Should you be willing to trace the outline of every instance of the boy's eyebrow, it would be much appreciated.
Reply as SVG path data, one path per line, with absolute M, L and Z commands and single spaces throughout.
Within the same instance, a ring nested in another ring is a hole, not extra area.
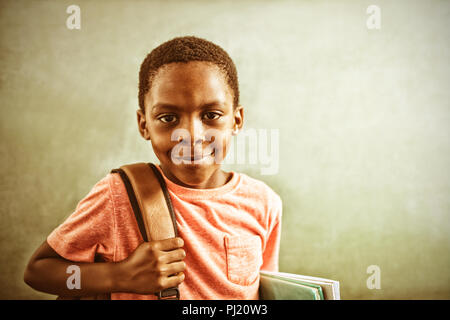
M 156 109 L 162 108 L 169 109 L 173 109 L 177 110 L 181 109 L 181 108 L 175 105 L 163 103 L 158 103 L 154 105 L 153 104 L 152 110 L 153 112 L 157 110 Z
M 170 109 L 179 110 L 183 110 L 183 108 L 176 105 L 165 103 L 156 103 L 152 108 L 152 112 L 154 112 L 159 108 Z M 216 100 L 215 101 L 209 102 L 199 107 L 199 109 L 201 109 L 213 106 L 223 106 L 224 104 L 222 101 Z

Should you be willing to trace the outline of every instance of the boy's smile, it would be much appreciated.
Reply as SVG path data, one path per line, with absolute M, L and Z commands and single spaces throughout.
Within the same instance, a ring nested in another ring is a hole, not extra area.
M 192 61 L 187 63 L 172 63 L 162 66 L 154 77 L 152 86 L 145 97 L 145 116 L 139 108 L 137 112 L 139 131 L 144 138 L 151 141 L 153 149 L 161 164 L 161 168 L 168 179 L 180 185 L 192 188 L 213 188 L 218 187 L 226 183 L 231 175 L 219 169 L 226 155 L 231 138 L 243 126 L 243 110 L 242 106 L 233 107 L 233 93 L 226 81 L 224 74 L 216 64 L 200 61 Z

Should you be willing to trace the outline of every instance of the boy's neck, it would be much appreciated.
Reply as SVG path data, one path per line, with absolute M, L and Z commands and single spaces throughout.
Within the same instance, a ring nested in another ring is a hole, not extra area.
M 231 180 L 233 174 L 230 172 L 226 172 L 220 169 L 219 169 L 207 180 L 203 183 L 199 185 L 194 186 L 186 184 L 181 181 L 162 166 L 160 166 L 165 176 L 172 182 L 183 187 L 197 189 L 209 189 L 221 187 L 227 183 Z

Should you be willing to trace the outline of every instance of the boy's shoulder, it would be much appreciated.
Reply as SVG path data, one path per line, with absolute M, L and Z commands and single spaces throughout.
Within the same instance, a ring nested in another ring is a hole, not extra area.
M 239 185 L 236 191 L 237 192 L 249 199 L 253 199 L 262 204 L 265 204 L 280 210 L 282 206 L 282 201 L 280 196 L 265 182 L 241 172 L 233 172 L 239 176 Z M 127 197 L 127 193 L 121 177 L 118 173 L 114 173 L 109 172 L 98 182 L 106 186 L 108 184 L 112 193 L 116 198 L 122 198 Z
M 241 179 L 241 185 L 239 189 L 255 198 L 262 200 L 261 201 L 273 203 L 272 204 L 277 207 L 281 207 L 282 203 L 281 197 L 265 182 L 261 180 L 257 179 L 246 174 L 241 172 L 239 172 Z

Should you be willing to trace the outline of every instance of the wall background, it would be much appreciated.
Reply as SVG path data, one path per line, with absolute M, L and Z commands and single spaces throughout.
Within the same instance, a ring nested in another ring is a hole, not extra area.
M 197 35 L 221 45 L 235 61 L 240 77 L 241 102 L 246 108 L 246 128 L 280 129 L 280 169 L 277 175 L 263 176 L 256 165 L 232 166 L 270 184 L 282 196 L 284 208 L 280 270 L 340 280 L 342 299 L 450 299 L 450 181 L 449 177 L 450 65 L 450 1 L 238 1 L 0 1 L 0 165 L 3 170 L 0 193 L 0 299 L 54 299 L 51 295 L 36 292 L 22 283 L 23 272 L 28 259 L 49 233 L 68 216 L 93 185 L 113 168 L 125 163 L 156 160 L 150 148 L 139 135 L 136 123 L 138 69 L 145 55 L 160 43 L 179 35 Z M 66 7 L 75 3 L 81 7 L 81 30 L 66 29 Z M 373 3 L 381 8 L 381 30 L 368 30 L 366 8 Z M 368 265 L 378 265 L 381 270 L 381 290 L 369 290 L 366 285 Z

